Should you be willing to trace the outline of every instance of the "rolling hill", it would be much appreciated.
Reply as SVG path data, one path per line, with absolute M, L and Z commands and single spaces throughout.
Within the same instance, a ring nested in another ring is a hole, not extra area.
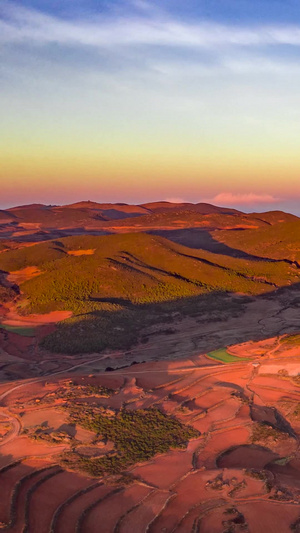
M 70 237 L 6 251 L 0 254 L 0 269 L 5 273 L 15 273 L 33 267 L 39 275 L 21 281 L 22 296 L 18 305 L 20 314 L 37 313 L 48 313 L 54 311 L 71 311 L 74 315 L 45 340 L 45 346 L 56 351 L 85 352 L 98 351 L 107 347 L 130 346 L 138 337 L 141 330 L 152 323 L 172 321 L 172 313 L 178 312 L 188 316 L 218 309 L 221 315 L 225 306 L 230 313 L 231 306 L 236 307 L 225 295 L 232 294 L 260 295 L 275 292 L 278 288 L 298 283 L 300 278 L 297 266 L 284 260 L 273 260 L 248 257 L 234 257 L 201 249 L 188 248 L 159 236 L 140 233 L 100 236 L 82 236 Z
M 214 242 L 218 241 L 244 252 L 248 246 L 248 253 L 259 256 L 254 249 L 257 238 L 256 229 L 260 232 L 259 243 L 262 237 L 264 241 L 276 244 L 276 234 L 280 235 L 281 249 L 285 249 L 285 244 L 289 239 L 289 235 L 296 235 L 299 230 L 299 218 L 279 211 L 275 212 L 246 214 L 233 209 L 229 209 L 201 203 L 197 204 L 183 203 L 156 202 L 142 205 L 113 204 L 84 201 L 64 206 L 49 206 L 38 204 L 16 207 L 0 212 L 0 240 L 13 240 L 21 243 L 38 242 L 74 235 L 100 235 L 112 233 L 149 232 L 162 232 L 187 229 L 194 230 L 193 240 L 178 239 L 178 235 L 174 235 L 175 241 L 190 246 L 200 247 L 205 235 L 198 232 L 199 243 L 195 237 L 195 230 L 209 232 Z M 172 234 L 159 233 L 172 241 Z M 220 233 L 223 229 L 226 233 Z M 263 232 L 259 231 L 264 228 Z

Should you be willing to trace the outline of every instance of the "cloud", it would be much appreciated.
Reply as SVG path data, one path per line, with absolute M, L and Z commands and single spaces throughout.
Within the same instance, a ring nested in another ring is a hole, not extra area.
M 275 197 L 271 195 L 265 194 L 246 193 L 244 194 L 240 193 L 222 192 L 208 200 L 212 203 L 231 206 L 234 205 L 242 205 L 265 204 L 270 204 L 278 202 L 280 199 Z
M 0 23 L 0 41 L 8 43 L 21 42 L 28 42 L 34 44 L 54 43 L 68 45 L 82 45 L 95 47 L 136 46 L 140 45 L 216 49 L 221 46 L 238 47 L 253 47 L 269 45 L 287 45 L 300 46 L 300 26 L 294 25 L 282 25 L 236 26 L 202 22 L 196 23 L 179 21 L 169 15 L 149 11 L 147 16 L 148 3 L 140 0 L 135 4 L 144 10 L 144 16 L 134 15 L 113 17 L 103 16 L 95 16 L 91 19 L 65 19 L 46 14 L 40 11 L 23 7 L 17 4 L 3 0 L 0 7 L 0 15 L 2 19 Z

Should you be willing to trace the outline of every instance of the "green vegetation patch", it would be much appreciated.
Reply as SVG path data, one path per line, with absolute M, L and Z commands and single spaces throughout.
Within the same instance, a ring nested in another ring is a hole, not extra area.
M 0 328 L 13 333 L 23 336 L 27 337 L 31 337 L 35 336 L 35 329 L 30 327 L 24 327 L 12 326 L 1 324 L 0 323 Z
M 100 352 L 106 349 L 128 349 L 138 342 L 139 334 L 140 330 L 148 326 L 155 324 L 160 324 L 166 321 L 168 322 L 169 318 L 163 316 L 159 309 L 156 314 L 148 308 L 138 307 L 136 309 L 128 310 L 122 310 L 114 312 L 105 311 L 82 315 L 78 317 L 74 317 L 62 323 L 58 324 L 56 330 L 45 337 L 41 342 L 41 346 L 46 349 L 55 353 L 67 353 L 71 354 Z
M 75 315 L 103 309 L 103 304 L 124 305 L 150 304 L 174 301 L 220 291 L 233 293 L 260 294 L 273 291 L 275 288 L 286 284 L 288 280 L 299 280 L 296 272 L 292 275 L 291 268 L 288 264 L 265 261 L 253 261 L 216 254 L 202 250 L 194 250 L 178 245 L 160 237 L 142 234 L 127 234 L 121 235 L 69 237 L 16 250 L 11 250 L 0 254 L 0 269 L 9 272 L 32 266 L 40 269 L 42 274 L 22 283 L 22 291 L 29 302 L 23 313 L 44 313 L 56 310 L 71 310 Z M 70 256 L 68 250 L 95 249 L 94 255 Z
M 287 336 L 282 339 L 281 338 L 281 343 L 284 344 L 291 346 L 300 346 L 300 335 L 298 334 L 294 334 L 296 335 L 291 335 Z
M 279 223 L 275 223 L 270 219 L 271 224 L 267 224 L 263 227 L 258 227 L 254 229 L 247 229 L 243 231 L 231 231 L 221 230 L 218 234 L 218 239 L 233 249 L 237 249 L 261 258 L 270 258 L 280 260 L 299 261 L 300 257 L 299 239 L 300 231 L 300 219 L 283 213 L 274 217 L 280 219 L 287 218 Z M 291 264 L 289 267 L 297 273 L 296 265 Z M 264 217 L 266 220 L 266 213 Z
M 34 427 L 30 428 L 25 428 L 22 433 L 26 434 L 30 439 L 37 441 L 43 441 L 48 443 L 57 445 L 63 443 L 70 443 L 73 439 L 67 432 L 62 430 L 60 431 L 51 431 L 44 425 Z
M 287 465 L 291 460 L 291 456 L 285 456 L 287 457 L 282 457 L 278 459 L 273 461 L 273 464 L 275 464 L 283 466 Z
M 104 398 L 108 398 L 117 392 L 117 391 L 101 385 L 83 384 L 77 384 L 76 382 L 70 381 L 66 388 L 59 389 L 59 397 L 69 399 L 67 400 L 87 397 L 91 397 L 91 396 Z
M 295 409 L 294 409 L 292 413 L 292 417 L 298 419 L 300 418 L 300 404 L 298 404 Z
M 104 309 L 72 317 L 58 324 L 55 330 L 44 338 L 41 342 L 41 346 L 45 349 L 57 353 L 66 353 L 71 354 L 100 352 L 106 349 L 129 349 L 140 341 L 147 342 L 147 335 L 141 335 L 146 328 L 157 325 L 161 326 L 174 323 L 174 314 L 180 317 L 189 316 L 209 317 L 212 319 L 225 320 L 229 314 L 239 316 L 244 310 L 244 306 L 225 293 L 215 293 L 167 302 L 153 304 L 135 305 L 120 307 L 113 309 Z M 166 328 L 164 334 L 168 334 Z
M 289 435 L 281 431 L 266 424 L 260 423 L 255 423 L 252 427 L 251 443 L 264 442 L 270 440 L 270 439 L 275 442 L 285 439 L 289 438 Z
M 142 409 L 134 411 L 123 409 L 117 413 L 93 408 L 86 408 L 83 412 L 82 408 L 75 407 L 71 413 L 71 422 L 93 431 L 104 440 L 112 441 L 115 446 L 115 451 L 101 457 L 92 458 L 83 456 L 76 452 L 72 452 L 65 454 L 62 461 L 64 466 L 69 468 L 83 470 L 91 475 L 99 477 L 105 474 L 118 474 L 131 465 L 148 460 L 159 453 L 166 453 L 172 448 L 185 448 L 189 440 L 198 436 L 199 432 L 193 428 L 185 425 L 175 418 L 164 414 L 156 408 Z
M 239 357 L 229 354 L 227 350 L 225 349 L 220 349 L 212 352 L 210 352 L 206 355 L 211 358 L 224 363 L 232 363 L 244 361 L 248 361 L 250 359 L 246 358 L 243 358 Z

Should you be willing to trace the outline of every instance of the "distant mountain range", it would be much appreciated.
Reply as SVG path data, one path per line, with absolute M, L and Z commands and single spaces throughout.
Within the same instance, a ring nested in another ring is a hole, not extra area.
M 185 203 L 155 202 L 138 205 L 130 205 L 123 203 L 99 203 L 91 201 L 82 201 L 70 205 L 58 206 L 35 204 L 14 207 L 0 211 L 0 239 L 15 239 L 19 241 L 29 241 L 33 242 L 71 235 L 94 234 L 99 235 L 107 233 L 139 231 L 165 230 L 192 228 L 215 230 L 220 229 L 240 229 L 262 227 L 279 223 L 299 220 L 296 216 L 278 211 L 263 213 L 255 213 L 247 214 L 237 210 L 204 203 Z
M 88 220 L 98 221 L 102 219 L 106 221 L 143 216 L 156 213 L 164 213 L 188 211 L 196 212 L 203 215 L 215 213 L 230 214 L 236 214 L 241 213 L 234 209 L 223 208 L 204 203 L 192 204 L 194 203 L 171 203 L 166 201 L 149 203 L 138 205 L 131 205 L 123 203 L 99 203 L 91 201 L 82 201 L 77 203 L 61 206 L 56 206 L 40 204 L 32 204 L 14 207 L 0 211 L 0 221 L 7 220 L 21 220 L 25 222 L 42 222 L 50 220 L 51 216 L 58 218 L 67 222 L 74 220 L 74 213 L 77 213 L 79 217 Z

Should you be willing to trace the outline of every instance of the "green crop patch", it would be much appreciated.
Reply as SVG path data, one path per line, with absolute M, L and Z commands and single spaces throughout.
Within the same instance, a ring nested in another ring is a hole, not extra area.
M 225 349 L 220 349 L 215 351 L 207 353 L 208 357 L 209 357 L 218 361 L 220 361 L 224 363 L 234 363 L 243 361 L 247 361 L 250 359 L 246 358 L 243 358 L 239 357 L 229 354 L 227 350 Z
M 18 335 L 27 337 L 31 337 L 35 336 L 35 328 L 25 327 L 10 326 L 8 325 L 0 324 L 0 328 L 12 333 L 14 333 Z

